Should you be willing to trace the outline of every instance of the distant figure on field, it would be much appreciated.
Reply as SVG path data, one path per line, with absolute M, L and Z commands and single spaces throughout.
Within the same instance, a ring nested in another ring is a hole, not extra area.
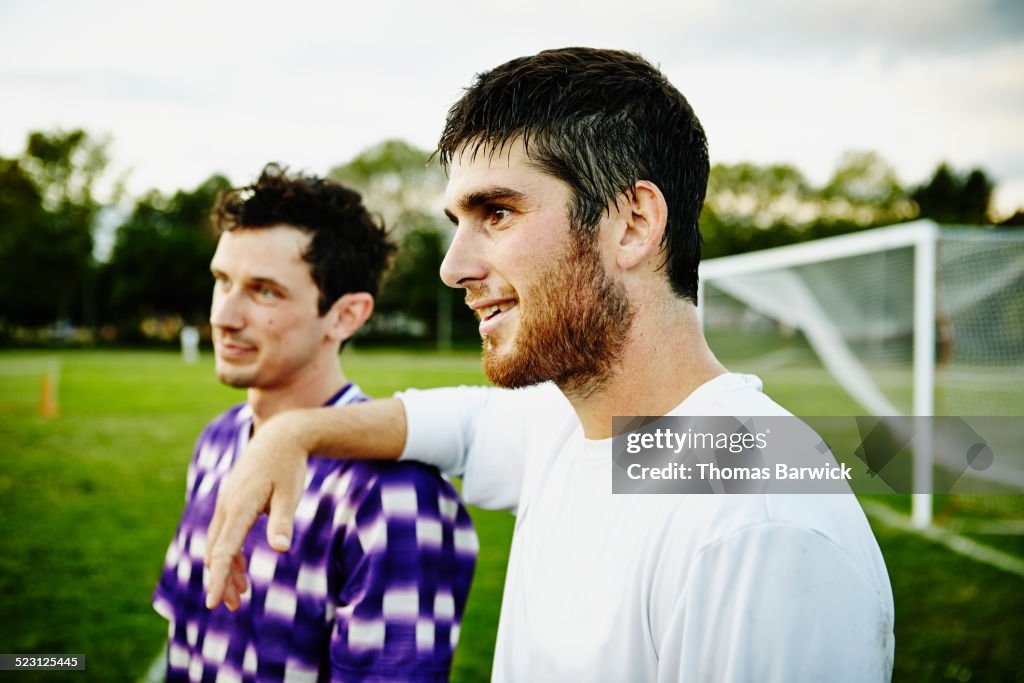
M 188 364 L 193 364 L 198 362 L 199 356 L 198 345 L 199 347 L 199 331 L 194 327 L 189 325 L 183 327 L 180 333 L 180 338 L 182 354 L 184 362 Z

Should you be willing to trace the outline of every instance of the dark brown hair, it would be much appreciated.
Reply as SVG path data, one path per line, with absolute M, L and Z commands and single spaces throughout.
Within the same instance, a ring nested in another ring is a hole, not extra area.
M 574 195 L 569 217 L 579 235 L 592 236 L 603 212 L 641 179 L 655 183 L 664 194 L 668 207 L 668 222 L 663 243 L 665 261 L 673 291 L 695 303 L 702 240 L 697 223 L 706 193 L 709 165 L 706 136 L 689 103 L 658 69 L 638 55 L 622 51 L 567 47 L 518 58 L 479 75 L 450 111 L 436 153 L 445 169 L 464 145 L 474 154 L 487 147 L 492 154 L 514 140 L 522 139 L 528 158 L 542 170 L 570 184 Z
M 312 276 L 320 291 L 318 310 L 322 316 L 344 293 L 365 292 L 376 295 L 381 277 L 395 249 L 382 225 L 371 216 L 363 205 L 359 194 L 336 182 L 314 177 L 288 175 L 285 169 L 275 164 L 267 164 L 255 184 L 221 192 L 212 213 L 213 226 L 220 231 L 266 228 L 281 225 L 293 227 L 311 235 L 311 241 L 303 257 L 311 266 Z

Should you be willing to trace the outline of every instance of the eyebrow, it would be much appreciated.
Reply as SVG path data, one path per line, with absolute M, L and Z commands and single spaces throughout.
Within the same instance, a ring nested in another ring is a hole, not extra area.
M 523 201 L 528 197 L 518 190 L 501 186 L 497 186 L 465 194 L 457 203 L 460 210 L 467 213 L 489 204 L 502 201 Z M 444 212 L 451 222 L 457 224 L 458 220 L 454 214 L 446 208 Z
M 289 293 L 289 288 L 279 281 L 269 277 L 261 277 L 257 276 L 246 279 L 248 282 L 254 285 L 261 286 L 267 285 L 280 291 L 283 293 Z
M 268 285 L 279 290 L 283 293 L 288 294 L 289 288 L 279 281 L 271 277 L 252 276 L 244 278 L 244 282 L 250 285 L 255 285 L 259 286 Z M 215 267 L 210 267 L 211 274 L 215 277 L 223 275 L 227 277 L 226 273 Z

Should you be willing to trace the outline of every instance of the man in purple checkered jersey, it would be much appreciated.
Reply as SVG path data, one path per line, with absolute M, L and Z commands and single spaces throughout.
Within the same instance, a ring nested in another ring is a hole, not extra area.
M 408 463 L 391 464 L 311 458 L 289 553 L 278 553 L 268 545 L 264 517 L 244 540 L 252 586 L 231 585 L 228 606 L 206 610 L 203 564 L 207 528 L 213 515 L 218 489 L 254 431 L 278 412 L 300 407 L 339 406 L 367 400 L 358 387 L 347 381 L 337 358 L 340 348 L 370 316 L 377 285 L 394 247 L 363 206 L 359 195 L 337 184 L 311 177 L 291 177 L 271 164 L 253 186 L 221 194 L 213 218 L 222 235 L 210 267 L 215 280 L 211 316 L 218 379 L 227 385 L 247 388 L 247 401 L 216 418 L 201 434 L 188 470 L 186 505 L 152 601 L 157 611 L 169 621 L 167 681 L 447 680 L 475 563 L 477 540 L 469 517 L 450 484 L 431 467 Z

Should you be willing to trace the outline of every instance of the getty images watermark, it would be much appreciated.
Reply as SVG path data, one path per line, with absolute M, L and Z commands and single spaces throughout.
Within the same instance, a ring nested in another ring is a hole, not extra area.
M 873 493 L 1024 493 L 1024 431 L 1019 417 L 791 417 L 615 417 L 613 423 L 613 493 Z

